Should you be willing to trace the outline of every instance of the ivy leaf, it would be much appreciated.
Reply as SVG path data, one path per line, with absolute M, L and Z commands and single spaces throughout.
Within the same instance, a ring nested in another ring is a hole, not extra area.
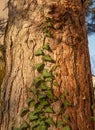
M 55 63 L 55 62 L 51 57 L 50 55 L 44 55 L 43 57 L 43 61 L 45 61 Z
M 27 103 L 29 107 L 33 107 L 35 104 L 35 103 L 34 99 L 30 98 L 28 98 L 27 101 Z
M 41 109 L 35 108 L 36 109 L 32 112 L 34 115 L 39 114 L 43 112 Z
M 60 120 L 58 121 L 57 122 L 57 127 L 63 126 L 64 124 L 65 123 L 61 120 Z
M 52 125 L 54 126 L 55 124 L 52 118 L 50 118 L 50 117 L 45 120 L 45 121 L 49 126 Z
M 53 109 L 50 107 L 46 107 L 44 111 L 44 112 L 49 113 L 54 113 Z
M 66 107 L 71 106 L 71 103 L 65 99 L 64 102 L 64 106 Z
M 41 113 L 40 115 L 39 113 L 39 119 L 44 120 L 46 119 L 45 115 Z
M 68 125 L 64 126 L 65 127 L 61 130 L 70 130 L 70 129 L 69 125 Z
M 35 53 L 34 55 L 37 56 L 44 55 L 44 53 L 42 49 L 40 47 Z
M 43 100 L 41 99 L 46 99 L 46 95 L 44 94 L 39 94 L 38 97 L 38 101 Z
M 52 26 L 51 22 L 48 22 L 47 25 L 47 27 L 52 27 Z
M 20 115 L 22 117 L 26 115 L 29 110 L 28 108 L 22 108 Z
M 19 128 L 12 128 L 12 130 L 22 130 Z
M 32 112 L 30 112 L 28 116 L 28 119 L 31 121 L 33 121 L 38 119 L 38 115 L 36 115 Z
M 41 77 L 48 78 L 50 77 L 51 78 L 54 76 L 46 69 L 44 69 L 41 75 L 43 76 Z
M 93 116 L 91 118 L 95 123 L 95 117 Z
M 47 130 L 47 126 L 43 125 L 39 125 L 35 130 Z
M 44 63 L 40 63 L 35 66 L 35 68 L 39 71 L 37 72 L 41 72 L 44 68 L 45 64 Z
M 50 31 L 46 26 L 43 31 L 44 33 L 47 37 L 51 37 L 52 36 Z
M 29 129 L 29 125 L 26 121 L 22 123 L 20 127 L 20 130 L 27 130 L 28 127 Z
M 48 43 L 44 45 L 43 44 L 42 48 L 48 51 L 52 52 L 52 51 Z
M 70 116 L 66 114 L 65 116 L 64 114 L 64 118 L 67 122 L 70 118 Z
M 53 82 L 54 87 L 55 86 L 59 86 L 57 82 Z
M 40 83 L 44 80 L 40 77 L 35 77 L 34 80 L 33 84 L 37 86 L 38 84 L 39 86 L 39 82 Z
M 40 124 L 36 122 L 38 121 L 36 121 L 32 122 L 32 125 L 30 126 L 30 130 L 32 130 Z
M 46 91 L 46 95 L 51 99 L 55 99 L 55 97 L 51 89 L 50 89 Z
M 44 91 L 45 90 L 47 90 L 47 87 L 43 81 L 40 86 L 40 89 Z
M 38 110 L 39 108 L 40 110 L 44 108 L 44 107 L 49 105 L 48 101 L 44 100 L 41 100 L 38 106 Z

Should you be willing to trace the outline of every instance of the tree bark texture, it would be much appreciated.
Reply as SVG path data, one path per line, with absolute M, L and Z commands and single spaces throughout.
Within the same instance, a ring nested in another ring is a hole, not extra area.
M 56 71 L 57 74 L 56 79 L 59 85 L 54 88 L 54 92 L 56 96 L 60 96 L 60 94 L 66 92 L 66 100 L 70 102 L 71 106 L 67 107 L 65 113 L 69 115 L 70 117 L 69 123 L 71 130 L 94 130 L 94 125 L 90 117 L 93 116 L 93 112 L 91 108 L 93 104 L 93 95 L 91 75 L 89 57 L 85 24 L 85 18 L 84 9 L 81 0 L 22 0 L 9 0 L 9 15 L 8 24 L 6 30 L 5 38 L 6 52 L 6 72 L 4 80 L 2 86 L 2 100 L 1 123 L 1 130 L 10 130 L 12 127 L 12 125 L 19 126 L 23 119 L 19 115 L 21 110 L 23 106 L 27 106 L 25 101 L 30 94 L 25 91 L 28 86 L 31 89 L 34 77 L 38 75 L 38 74 L 34 68 L 35 64 L 40 62 L 41 58 L 34 56 L 34 52 L 45 43 L 48 42 L 54 54 L 50 54 L 54 60 L 58 63 L 60 67 Z M 50 30 L 53 38 L 46 37 L 46 39 L 43 34 L 44 22 L 46 17 L 52 18 L 52 26 L 53 26 Z M 54 107 L 58 112 L 61 106 L 60 102 L 55 102 Z M 50 68 L 52 65 L 47 62 L 47 68 Z M 53 127 L 49 129 L 55 130 L 59 130 L 57 128 Z M 57 117 L 54 118 L 57 120 Z

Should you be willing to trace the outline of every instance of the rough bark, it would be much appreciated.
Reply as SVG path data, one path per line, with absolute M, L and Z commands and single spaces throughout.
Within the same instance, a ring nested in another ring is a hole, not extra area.
M 85 25 L 84 12 L 83 6 L 80 0 L 55 0 L 57 1 L 51 0 L 14 0 L 9 0 L 9 17 L 8 24 L 6 30 L 5 40 L 6 48 L 6 74 L 2 86 L 2 101 L 1 124 L 1 130 L 10 130 L 13 125 L 18 126 L 21 124 L 22 120 L 19 115 L 21 110 L 23 106 L 27 106 L 25 101 L 29 94 L 30 93 L 26 93 L 26 87 L 32 87 L 32 83 L 34 78 L 38 73 L 34 70 L 34 65 L 42 60 L 34 57 L 34 53 L 38 48 L 42 46 L 44 42 L 48 42 L 53 52 L 52 56 L 60 66 L 57 70 L 57 75 L 56 80 L 59 85 L 54 90 L 55 95 L 58 96 L 65 91 L 67 93 L 66 98 L 71 104 L 71 106 L 67 107 L 65 113 L 69 115 L 70 119 L 69 124 L 72 130 L 94 130 L 94 125 L 90 117 L 94 115 L 93 114 L 91 107 L 93 104 L 93 94 L 91 76 L 89 57 Z M 52 38 L 44 38 L 43 32 L 45 17 L 50 17 L 52 20 L 53 27 L 50 30 L 52 34 Z M 57 112 L 61 105 L 57 102 L 55 102 L 54 106 Z M 50 128 L 53 130 L 57 130 L 57 128 Z M 50 67 L 48 63 L 47 65 L 48 69 Z

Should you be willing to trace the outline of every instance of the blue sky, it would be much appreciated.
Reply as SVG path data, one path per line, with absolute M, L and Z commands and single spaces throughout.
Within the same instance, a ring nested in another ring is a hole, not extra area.
M 94 74 L 95 76 L 95 33 L 94 33 L 90 35 L 88 35 L 89 49 L 90 56 L 91 66 L 92 74 Z

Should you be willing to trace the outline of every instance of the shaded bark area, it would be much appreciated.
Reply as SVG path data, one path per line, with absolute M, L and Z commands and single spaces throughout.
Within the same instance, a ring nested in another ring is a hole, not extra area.
M 66 92 L 66 100 L 72 104 L 66 108 L 65 114 L 68 114 L 70 117 L 69 124 L 72 130 L 94 130 L 94 125 L 92 121 L 91 122 L 91 117 L 93 114 L 91 107 L 93 104 L 93 94 L 91 76 L 89 57 L 88 50 L 87 40 L 85 28 L 85 23 L 83 6 L 80 0 L 56 0 L 56 2 L 53 0 L 18 0 L 20 1 L 14 0 L 9 0 L 9 17 L 8 24 L 6 30 L 5 40 L 6 48 L 6 74 L 2 86 L 2 101 L 1 124 L 1 130 L 10 130 L 13 125 L 18 126 L 20 125 L 23 119 L 19 116 L 21 110 L 23 106 L 27 106 L 25 101 L 30 94 L 26 92 L 26 87 L 32 87 L 33 80 L 36 75 L 38 75 L 34 68 L 35 64 L 40 62 L 42 60 L 39 58 L 35 58 L 34 53 L 38 48 L 42 46 L 44 42 L 46 43 L 48 42 L 53 52 L 53 55 L 50 54 L 56 62 L 60 67 L 56 71 L 57 74 L 56 79 L 59 85 L 54 88 L 54 92 L 56 96 L 60 96 L 60 94 Z M 50 29 L 53 38 L 46 37 L 46 39 L 43 34 L 43 30 L 45 26 L 44 22 L 46 17 L 49 17 L 51 20 L 52 26 Z M 61 107 L 60 102 L 55 102 L 54 107 L 58 112 Z M 51 130 L 56 130 L 58 129 L 52 126 Z M 48 69 L 52 64 L 47 64 Z M 54 117 L 55 121 L 59 117 Z M 58 128 L 60 130 L 63 128 Z

